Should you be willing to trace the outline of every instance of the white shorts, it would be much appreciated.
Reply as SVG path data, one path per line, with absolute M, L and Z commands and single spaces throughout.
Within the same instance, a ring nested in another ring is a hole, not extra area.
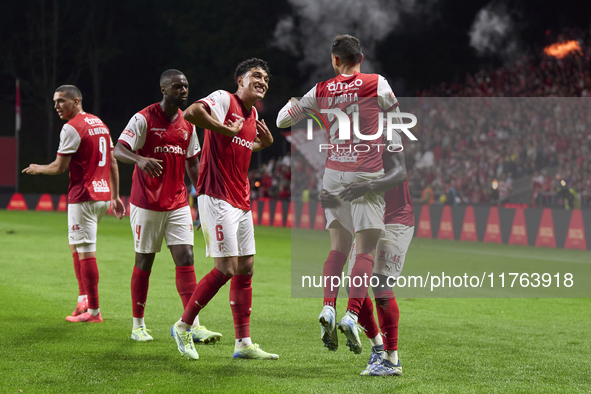
M 251 211 L 244 211 L 231 205 L 226 201 L 205 195 L 198 195 L 198 206 L 201 223 L 206 245 L 206 257 L 219 257 L 250 256 L 256 253 L 253 221 Z
M 327 221 L 326 229 L 328 229 L 332 222 L 336 220 L 353 235 L 358 231 L 369 229 L 380 229 L 383 236 L 385 227 L 383 222 L 385 205 L 383 193 L 378 193 L 370 192 L 351 202 L 347 202 L 339 199 L 341 205 L 333 209 L 330 208 L 325 210 L 325 214 Z M 374 173 L 358 172 L 343 172 L 326 168 L 323 180 L 323 188 L 333 195 L 337 195 L 344 190 L 345 186 L 350 183 L 370 180 L 382 177 L 384 174 L 383 170 Z
M 379 239 L 376 249 L 376 256 L 373 273 L 396 278 L 399 277 L 403 268 L 406 254 L 413 236 L 414 230 L 414 226 L 408 226 L 401 224 L 387 224 L 385 227 L 385 236 Z M 356 246 L 354 240 L 349 258 L 348 275 L 350 275 L 356 258 Z
M 178 245 L 189 245 L 193 246 L 194 240 L 193 223 L 189 206 L 185 206 L 171 211 L 156 211 L 144 209 L 130 203 L 130 220 L 136 253 L 148 254 L 160 252 L 163 240 L 165 238 L 167 246 Z
M 88 253 L 96 251 L 96 244 L 98 223 L 106 213 L 111 201 L 87 201 L 85 202 L 68 204 L 68 221 L 69 245 L 91 244 L 87 248 L 78 251 Z

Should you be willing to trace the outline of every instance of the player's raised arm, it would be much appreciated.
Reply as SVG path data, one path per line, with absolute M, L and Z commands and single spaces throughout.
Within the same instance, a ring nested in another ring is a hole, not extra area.
M 303 96 L 301 100 L 292 97 L 280 111 L 276 121 L 277 128 L 288 128 L 302 120 L 306 117 L 305 108 L 311 108 L 319 112 L 319 108 L 316 99 L 316 85 Z
M 215 114 L 210 115 L 207 110 L 205 104 L 199 102 L 195 102 L 184 111 L 183 115 L 186 120 L 198 127 L 211 130 L 226 136 L 232 137 L 238 134 L 241 130 L 243 125 L 243 121 L 242 119 L 235 122 L 229 120 L 224 124 L 218 120 Z

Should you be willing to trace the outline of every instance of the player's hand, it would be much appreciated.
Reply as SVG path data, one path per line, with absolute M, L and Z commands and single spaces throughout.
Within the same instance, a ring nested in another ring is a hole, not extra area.
M 245 121 L 242 119 L 237 120 L 239 121 L 233 122 L 232 120 L 228 119 L 225 124 L 226 125 L 233 136 L 237 135 L 241 130 Z
M 151 177 L 157 177 L 162 174 L 163 168 L 161 164 L 162 160 L 151 158 L 141 157 L 137 164 L 139 168 L 145 172 Z
M 118 196 L 116 199 L 112 199 L 111 202 L 111 206 L 113 214 L 120 220 L 125 214 L 126 210 L 124 205 L 122 201 Z
M 339 195 L 342 200 L 350 202 L 365 195 L 368 192 L 372 190 L 368 182 L 356 182 L 348 185 L 345 188 Z
M 331 194 L 327 191 L 326 190 L 322 190 L 318 197 L 319 197 L 319 201 L 322 208 L 324 209 L 331 208 L 335 208 L 341 205 L 340 204 L 340 203 L 336 196 L 335 196 Z
M 264 120 L 258 121 L 260 120 L 256 120 L 256 126 L 258 134 L 258 137 L 263 147 L 268 147 L 274 142 L 272 134 L 269 130 Z
M 37 175 L 41 173 L 40 170 L 40 168 L 41 166 L 37 164 L 30 164 L 28 167 L 22 170 L 22 173 L 25 173 L 33 175 Z

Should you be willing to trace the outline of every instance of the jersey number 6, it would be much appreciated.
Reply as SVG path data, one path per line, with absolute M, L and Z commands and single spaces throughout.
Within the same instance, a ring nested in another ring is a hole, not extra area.
M 216 229 L 216 237 L 217 241 L 222 241 L 224 240 L 224 236 L 222 231 L 223 229 L 222 225 L 217 225 L 215 229 Z

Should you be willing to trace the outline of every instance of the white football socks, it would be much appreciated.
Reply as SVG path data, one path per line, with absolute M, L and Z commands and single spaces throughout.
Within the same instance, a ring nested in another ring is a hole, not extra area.
M 181 331 L 188 331 L 191 329 L 191 325 L 186 323 L 181 320 L 183 319 L 178 319 L 180 320 L 176 323 L 175 324 L 178 330 L 179 329 Z
M 86 297 L 87 299 L 87 295 L 79 295 L 78 297 L 78 301 L 77 301 L 78 303 L 83 302 Z
M 245 337 L 247 338 L 236 339 L 235 342 L 235 347 L 240 349 L 241 348 L 248 347 L 246 346 L 252 345 L 252 342 L 250 337 Z
M 383 358 L 386 359 L 391 362 L 395 365 L 398 364 L 398 357 L 397 350 L 386 350 L 384 353 Z
M 369 338 L 370 342 L 373 348 L 375 346 L 383 345 L 383 342 L 381 334 L 378 334 L 377 336 L 373 338 Z
M 134 330 L 140 327 L 145 327 L 144 318 L 144 317 L 139 318 L 133 317 L 133 330 Z
M 100 312 L 100 308 L 94 309 L 90 309 L 89 307 L 88 312 L 89 314 L 93 316 L 98 316 L 98 315 Z

